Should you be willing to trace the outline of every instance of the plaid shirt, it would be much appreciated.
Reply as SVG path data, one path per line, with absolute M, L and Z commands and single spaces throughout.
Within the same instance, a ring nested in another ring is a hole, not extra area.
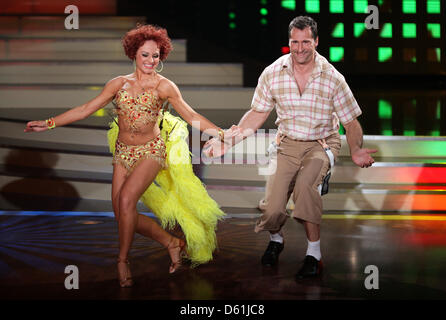
M 362 113 L 352 93 L 343 76 L 322 56 L 316 52 L 314 71 L 309 78 L 302 96 L 300 95 L 297 83 L 294 77 L 291 54 L 282 56 L 264 70 L 259 79 L 251 105 L 252 109 L 259 112 L 269 112 L 276 106 L 277 118 L 276 122 L 280 132 L 294 139 L 309 141 L 325 138 L 338 131 L 334 123 L 336 114 L 340 121 L 344 125 L 355 119 Z

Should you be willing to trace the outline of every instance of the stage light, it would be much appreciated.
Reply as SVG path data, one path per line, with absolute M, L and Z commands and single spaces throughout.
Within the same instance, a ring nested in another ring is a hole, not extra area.
M 329 55 L 330 59 L 330 61 L 335 62 L 339 62 L 343 60 L 344 56 L 344 48 L 342 47 L 330 47 Z
M 430 36 L 431 34 L 433 38 L 441 38 L 441 29 L 440 24 L 436 23 L 428 23 L 427 26 L 427 31 L 428 29 Z
M 383 38 L 392 38 L 392 24 L 390 23 L 384 23 L 383 27 L 382 25 L 380 36 Z
M 439 14 L 441 13 L 441 9 L 440 0 L 427 0 L 426 9 L 427 9 L 427 13 L 432 14 Z
M 353 27 L 354 32 L 354 36 L 355 38 L 359 38 L 364 33 L 365 29 L 366 31 L 365 24 L 361 22 L 362 23 L 354 23 Z
M 344 1 L 342 0 L 330 0 L 329 7 L 330 14 L 331 13 L 344 13 Z
M 385 62 L 391 60 L 392 58 L 393 51 L 391 47 L 379 47 L 378 50 L 378 61 L 381 62 Z
M 386 100 L 380 99 L 378 102 L 378 115 L 381 121 L 380 120 L 381 128 L 381 134 L 386 136 L 390 136 L 393 135 L 392 122 L 392 106 L 390 102 Z
M 378 102 L 378 115 L 380 119 L 392 119 L 392 106 L 390 102 L 386 100 L 380 99 Z
M 263 7 L 264 6 L 267 4 L 267 0 L 262 0 L 261 3 L 262 7 L 261 7 L 259 12 L 260 12 L 261 17 L 260 22 L 261 25 L 266 26 L 268 23 L 268 19 L 265 17 L 268 15 L 268 11 L 267 8 Z
M 287 46 L 283 46 L 281 49 L 282 54 L 288 54 L 290 52 L 290 48 Z
M 320 11 L 320 1 L 318 0 L 306 0 L 305 3 L 305 10 L 309 13 L 319 13 Z
M 294 0 L 282 0 L 281 3 L 281 7 L 285 9 L 294 11 L 296 7 L 296 1 Z
M 344 38 L 344 24 L 342 23 L 337 23 L 334 28 L 332 33 L 332 37 L 335 38 Z
M 408 14 L 415 14 L 416 12 L 416 0 L 403 0 L 402 5 L 402 9 L 403 13 Z
M 403 61 L 408 62 L 416 63 L 417 59 L 416 58 L 416 49 L 414 48 L 403 48 Z
M 430 62 L 441 62 L 441 48 L 428 48 L 427 51 L 427 60 Z
M 354 0 L 354 12 L 357 13 L 367 13 L 368 1 L 369 0 Z
M 402 28 L 402 32 L 403 38 L 416 38 L 417 31 L 416 28 L 416 24 L 414 23 L 403 23 Z
M 229 28 L 233 30 L 236 29 L 237 26 L 234 20 L 235 20 L 236 16 L 235 12 L 229 12 L 228 16 L 229 18 Z

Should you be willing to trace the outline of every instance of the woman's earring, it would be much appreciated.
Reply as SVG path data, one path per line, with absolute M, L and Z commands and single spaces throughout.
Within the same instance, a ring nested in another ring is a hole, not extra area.
M 155 69 L 156 72 L 160 73 L 163 69 L 164 66 L 162 61 L 160 60 L 159 64 L 158 64 L 159 66 L 161 63 L 161 68 L 159 70 Z

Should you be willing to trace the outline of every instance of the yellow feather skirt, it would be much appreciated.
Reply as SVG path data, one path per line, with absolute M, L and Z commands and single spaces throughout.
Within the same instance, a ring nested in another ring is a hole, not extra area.
M 212 254 L 217 247 L 216 230 L 218 221 L 222 219 L 225 215 L 218 205 L 208 194 L 202 182 L 193 172 L 189 148 L 186 141 L 189 134 L 187 127 L 187 123 L 180 118 L 172 115 L 165 111 L 161 135 L 165 142 L 167 150 L 167 168 L 160 170 L 154 181 L 142 195 L 141 200 L 156 216 L 164 229 L 172 229 L 179 225 L 184 233 L 187 244 L 187 253 L 192 267 L 209 262 L 212 258 Z M 108 132 L 108 140 L 110 152 L 114 154 L 116 141 L 119 133 L 119 129 L 116 118 L 110 125 Z

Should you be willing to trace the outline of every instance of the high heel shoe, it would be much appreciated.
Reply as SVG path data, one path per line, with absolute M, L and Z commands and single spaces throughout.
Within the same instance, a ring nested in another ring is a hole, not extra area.
M 117 262 L 118 266 L 118 275 L 119 283 L 122 288 L 126 287 L 130 287 L 133 286 L 133 282 L 130 271 L 129 267 L 129 263 L 128 259 L 122 260 L 118 258 Z M 119 267 L 120 265 L 125 267 L 125 268 L 124 272 L 120 272 L 124 269 Z M 122 274 L 126 274 L 123 278 Z
M 167 247 L 169 254 L 175 249 L 174 253 L 178 253 L 179 254 L 175 255 L 176 260 L 174 260 L 171 255 L 172 262 L 169 269 L 169 273 L 173 273 L 179 270 L 182 266 L 182 259 L 186 254 L 186 243 L 184 240 L 173 237 L 172 238 Z M 175 239 L 178 239 L 178 243 L 175 245 L 174 243 Z

